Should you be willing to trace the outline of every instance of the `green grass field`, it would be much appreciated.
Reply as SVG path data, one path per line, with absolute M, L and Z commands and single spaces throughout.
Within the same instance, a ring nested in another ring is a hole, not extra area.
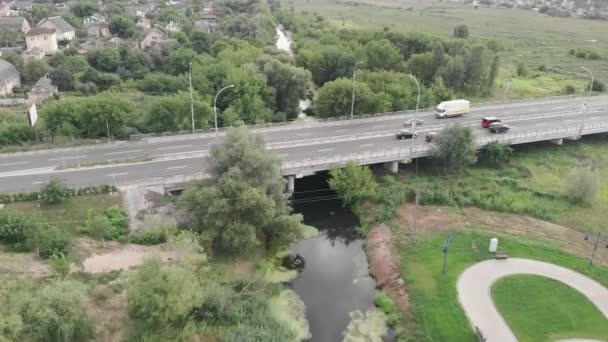
M 101 194 L 99 195 L 89 195 L 67 198 L 63 203 L 55 205 L 45 205 L 38 202 L 19 202 L 7 204 L 6 207 L 24 212 L 31 216 L 37 222 L 54 225 L 59 228 L 67 230 L 75 234 L 78 230 L 87 220 L 104 213 L 105 210 L 113 206 L 121 206 L 121 197 L 117 194 Z
M 452 233 L 452 242 L 447 259 L 447 271 L 445 276 L 441 275 L 443 257 L 442 250 L 447 233 L 421 237 L 416 241 L 399 245 L 399 251 L 401 270 L 410 296 L 411 310 L 414 317 L 414 328 L 411 332 L 413 340 L 436 341 L 478 341 L 475 336 L 457 299 L 456 282 L 461 272 L 474 263 L 491 258 L 487 251 L 489 239 L 497 234 L 491 236 L 486 233 L 471 231 L 458 231 Z M 554 263 L 577 271 L 590 276 L 608 286 L 608 268 L 593 267 L 591 274 L 587 272 L 588 260 L 559 251 L 558 246 L 509 235 L 498 235 L 500 242 L 500 248 L 513 257 L 524 257 Z M 597 330 L 581 331 L 582 336 L 592 336 Z M 543 330 L 539 325 L 534 333 L 541 334 Z M 534 317 L 535 320 L 547 319 L 547 317 Z
M 570 83 L 581 93 L 588 82 L 588 77 L 579 67 L 584 65 L 593 71 L 596 78 L 608 81 L 608 63 L 604 60 L 591 60 L 577 57 L 569 54 L 570 49 L 580 49 L 590 52 L 595 51 L 601 56 L 606 56 L 608 52 L 608 41 L 604 36 L 608 29 L 608 22 L 570 18 L 559 18 L 540 15 L 531 11 L 481 7 L 474 10 L 473 6 L 432 1 L 396 0 L 358 0 L 353 1 L 331 0 L 283 0 L 283 6 L 287 8 L 293 7 L 297 13 L 307 12 L 321 15 L 337 28 L 376 30 L 408 31 L 429 32 L 447 37 L 452 35 L 454 26 L 465 23 L 469 26 L 470 39 L 494 40 L 500 43 L 501 47 L 502 68 L 498 78 L 495 98 L 503 99 L 505 80 L 513 79 L 508 98 L 535 97 L 562 94 L 565 86 Z M 530 71 L 528 77 L 516 77 L 515 66 L 520 61 L 526 62 Z M 545 66 L 546 72 L 536 71 L 541 65 Z
M 528 275 L 517 275 L 501 279 L 492 287 L 492 296 L 497 307 L 518 338 L 522 342 L 531 342 L 554 341 L 567 338 L 587 338 L 604 339 L 608 338 L 608 322 L 601 312 L 582 294 L 564 284 L 554 280 L 538 276 Z

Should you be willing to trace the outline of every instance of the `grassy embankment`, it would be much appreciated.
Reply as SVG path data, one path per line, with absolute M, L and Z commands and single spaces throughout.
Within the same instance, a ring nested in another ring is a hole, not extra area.
M 492 289 L 492 296 L 497 306 L 518 337 L 521 342 L 553 341 L 561 339 L 578 337 L 595 338 L 606 338 L 608 334 L 608 323 L 601 313 L 584 295 L 562 283 L 538 276 L 518 275 L 504 278 L 498 281 Z M 544 327 L 539 331 L 538 326 Z M 529 317 L 536 317 L 530 320 Z
M 563 94 L 566 85 L 572 85 L 580 94 L 588 83 L 588 77 L 579 67 L 583 65 L 591 69 L 597 79 L 608 81 L 608 64 L 602 59 L 592 60 L 571 55 L 569 49 L 576 49 L 597 53 L 601 56 L 606 56 L 608 49 L 608 43 L 601 35 L 608 30 L 608 22 L 570 18 L 560 18 L 541 15 L 530 11 L 480 7 L 476 9 L 469 5 L 454 4 L 443 2 L 424 2 L 409 0 L 385 0 L 381 1 L 363 0 L 354 1 L 324 0 L 292 0 L 283 1 L 285 8 L 292 3 L 297 13 L 303 11 L 320 14 L 337 28 L 381 30 L 385 27 L 393 31 L 407 31 L 428 32 L 451 37 L 455 25 L 464 24 L 469 25 L 470 39 L 496 40 L 502 48 L 499 53 L 502 60 L 502 66 L 496 82 L 497 87 L 494 99 L 503 100 L 505 80 L 511 79 L 509 98 L 539 97 Z M 516 65 L 521 61 L 525 62 L 529 71 L 527 76 L 521 77 L 516 75 Z M 545 71 L 538 71 L 543 64 Z

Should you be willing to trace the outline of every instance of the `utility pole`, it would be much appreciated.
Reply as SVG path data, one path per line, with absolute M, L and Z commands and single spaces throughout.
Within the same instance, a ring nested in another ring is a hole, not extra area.
M 190 99 L 191 115 L 192 131 L 193 135 L 195 132 L 195 127 L 194 114 L 193 97 L 192 78 L 192 62 L 190 62 L 189 65 L 189 81 Z
M 226 89 L 234 87 L 234 85 L 230 85 L 221 89 L 216 95 L 214 99 L 214 107 L 213 105 L 215 124 L 215 135 L 217 135 L 218 131 L 217 109 L 217 108 L 216 104 L 218 96 Z
M 408 73 L 408 77 L 412 79 L 416 83 L 418 92 L 416 104 L 416 109 L 414 115 L 414 119 L 412 123 L 412 136 L 410 148 L 410 161 L 414 160 L 413 153 L 415 139 L 417 135 L 417 117 L 419 108 L 420 94 L 420 85 L 417 79 L 412 75 Z M 415 164 L 416 187 L 415 198 L 415 202 L 413 220 L 413 224 L 412 229 L 414 235 L 416 231 L 417 217 L 417 210 L 419 199 L 419 192 L 418 169 L 418 160 L 416 157 Z
M 356 72 L 357 66 L 362 63 L 364 62 L 362 61 L 360 61 L 356 63 L 353 69 L 353 73 L 352 90 L 351 105 L 350 118 L 352 121 L 354 113 L 355 95 Z
M 109 125 L 107 117 L 105 119 L 107 134 L 108 143 L 111 142 L 110 134 Z
M 591 271 L 593 263 L 594 258 L 598 247 L 601 235 L 600 232 L 598 232 L 594 245 L 590 259 L 588 269 L 588 271 Z M 588 240 L 589 239 L 588 235 L 586 235 L 584 240 Z
M 588 93 L 587 100 L 584 104 L 583 109 L 583 117 L 582 122 L 579 133 L 579 137 L 582 136 L 582 132 L 585 124 L 586 122 L 587 108 L 589 104 L 591 94 L 593 86 L 594 80 L 594 78 L 592 72 L 587 68 L 581 65 L 581 69 L 585 70 L 590 76 L 591 80 Z

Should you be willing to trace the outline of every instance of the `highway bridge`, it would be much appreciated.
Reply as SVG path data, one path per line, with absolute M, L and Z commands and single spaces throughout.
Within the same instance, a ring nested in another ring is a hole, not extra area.
M 431 111 L 421 111 L 417 116 L 425 120 L 424 124 L 418 127 L 419 136 L 413 140 L 396 140 L 395 133 L 402 127 L 404 121 L 414 116 L 412 112 L 403 112 L 365 118 L 324 122 L 299 123 L 254 129 L 266 139 L 268 149 L 274 150 L 283 161 L 282 168 L 292 191 L 295 178 L 345 165 L 349 161 L 365 164 L 383 163 L 393 171 L 397 171 L 399 163 L 408 163 L 413 158 L 428 156 L 431 152 L 432 146 L 423 139 L 427 132 L 436 132 L 449 125 L 458 124 L 472 126 L 476 134 L 478 147 L 494 140 L 515 144 L 539 141 L 552 141 L 559 144 L 564 139 L 576 139 L 582 135 L 608 132 L 608 96 L 597 96 L 590 99 L 584 115 L 583 106 L 587 98 L 562 97 L 503 103 L 492 103 L 472 106 L 470 113 L 461 118 L 435 119 Z M 35 191 L 52 176 L 62 179 L 69 185 L 76 187 L 98 184 L 161 186 L 167 189 L 178 186 L 188 180 L 205 177 L 206 157 L 211 146 L 222 141 L 225 132 L 210 133 L 144 138 L 138 141 L 125 141 L 89 146 L 16 153 L 0 154 L 0 192 Z M 482 116 L 496 116 L 511 125 L 509 133 L 493 134 L 479 126 Z

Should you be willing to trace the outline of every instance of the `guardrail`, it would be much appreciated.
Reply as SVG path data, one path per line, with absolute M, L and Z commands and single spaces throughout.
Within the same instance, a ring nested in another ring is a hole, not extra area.
M 298 124 L 296 120 L 283 122 L 249 125 L 248 127 L 252 129 L 283 128 L 296 124 L 300 127 L 316 126 L 320 124 L 332 124 L 337 125 L 350 120 L 350 116 L 342 116 L 331 118 L 317 118 L 314 123 L 304 123 Z M 169 137 L 190 136 L 194 134 L 203 134 L 216 132 L 212 127 L 208 129 L 199 129 L 194 131 L 194 133 L 190 130 L 186 130 L 174 132 L 151 133 L 145 134 L 135 134 L 130 136 L 130 140 L 140 140 L 154 138 Z M 560 99 L 577 98 L 573 95 L 565 95 L 563 96 L 556 96 L 532 99 L 525 99 L 489 102 L 475 103 L 478 106 L 516 104 L 533 101 L 537 104 L 541 101 L 562 100 Z M 413 114 L 416 110 L 405 110 L 401 111 L 385 112 L 355 115 L 353 119 L 379 119 L 396 116 Z M 219 127 L 218 133 L 223 134 L 231 127 Z M 428 107 L 426 108 L 419 108 L 419 112 L 432 111 L 435 107 Z

